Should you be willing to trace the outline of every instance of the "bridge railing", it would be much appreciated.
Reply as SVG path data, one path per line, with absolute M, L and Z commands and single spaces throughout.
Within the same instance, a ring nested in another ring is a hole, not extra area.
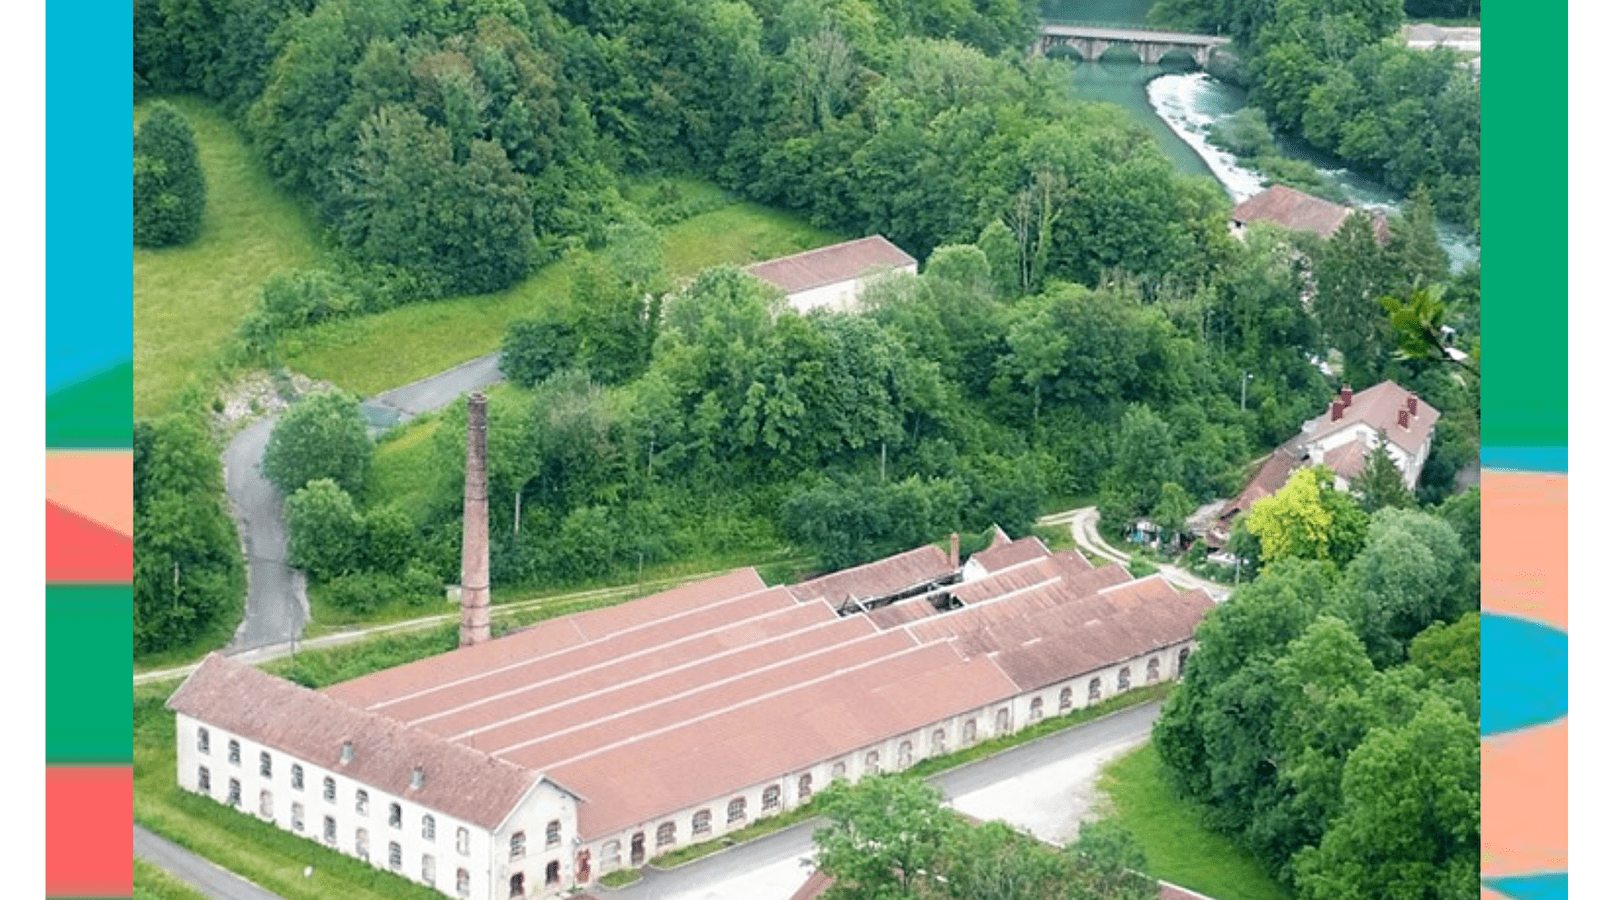
M 1051 18 L 1038 20 L 1041 28 L 1052 26 L 1116 29 L 1157 33 L 1195 33 L 1193 32 L 1178 32 L 1171 29 L 1155 27 L 1146 23 L 1130 22 L 1111 22 L 1070 19 Z M 1213 37 L 1222 37 L 1220 31 L 1214 35 L 1205 35 Z

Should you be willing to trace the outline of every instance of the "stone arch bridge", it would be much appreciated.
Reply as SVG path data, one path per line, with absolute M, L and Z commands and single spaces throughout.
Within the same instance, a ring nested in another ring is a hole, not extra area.
M 1206 65 L 1212 50 L 1229 42 L 1227 37 L 1146 30 L 1126 27 L 1079 25 L 1064 23 L 1051 23 L 1041 26 L 1040 40 L 1033 45 L 1032 52 L 1038 54 L 1063 46 L 1072 48 L 1086 61 L 1097 61 L 1109 49 L 1120 46 L 1129 47 L 1146 65 L 1155 65 L 1163 56 L 1175 51 L 1187 53 L 1202 67 Z

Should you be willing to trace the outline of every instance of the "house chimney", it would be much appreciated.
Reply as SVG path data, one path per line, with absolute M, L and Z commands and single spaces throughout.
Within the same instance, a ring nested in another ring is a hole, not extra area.
M 467 423 L 461 583 L 461 621 L 459 643 L 461 647 L 487 642 L 489 638 L 489 549 L 487 487 L 487 429 L 486 398 L 482 392 L 475 392 L 469 398 Z
M 1403 407 L 1397 411 L 1397 422 L 1400 427 L 1404 428 L 1408 428 L 1409 418 L 1409 414 L 1407 409 Z
M 952 569 L 960 568 L 960 538 L 958 532 L 952 532 L 950 536 L 950 564 Z
M 1344 410 L 1344 406 L 1338 399 L 1330 403 L 1330 419 L 1334 422 L 1340 421 Z
M 1417 414 L 1417 408 L 1418 400 L 1415 394 L 1407 395 L 1406 406 L 1409 413 L 1413 415 Z
M 1351 404 L 1353 395 L 1352 390 L 1349 385 L 1344 385 L 1340 393 L 1340 401 L 1347 407 Z

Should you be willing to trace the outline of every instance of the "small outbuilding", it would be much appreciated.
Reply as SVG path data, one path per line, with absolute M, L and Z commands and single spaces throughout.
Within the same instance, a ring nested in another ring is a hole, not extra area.
M 749 273 L 782 289 L 793 307 L 803 313 L 820 306 L 840 311 L 854 310 L 860 291 L 874 278 L 893 271 L 916 275 L 917 260 L 879 234 L 868 237 L 817 249 L 753 265 L 746 269 Z
M 1240 239 L 1248 225 L 1256 221 L 1270 221 L 1290 230 L 1314 232 L 1325 239 L 1330 238 L 1354 209 L 1278 184 L 1270 187 L 1236 206 L 1231 217 L 1231 231 Z M 1380 210 L 1370 210 L 1373 216 L 1374 229 L 1380 243 L 1387 243 L 1388 237 L 1387 219 Z

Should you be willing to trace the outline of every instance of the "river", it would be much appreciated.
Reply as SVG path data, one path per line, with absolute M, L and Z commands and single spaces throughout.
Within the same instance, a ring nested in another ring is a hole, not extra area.
M 1208 127 L 1245 107 L 1245 92 L 1201 72 L 1142 65 L 1131 58 L 1125 60 L 1075 64 L 1073 79 L 1077 97 L 1119 105 L 1150 130 L 1164 152 L 1183 173 L 1212 177 L 1237 204 L 1263 189 L 1263 176 L 1240 165 L 1233 155 L 1205 141 Z M 1276 141 L 1280 155 L 1309 162 L 1341 188 L 1352 205 L 1382 208 L 1393 215 L 1404 199 L 1387 188 L 1343 167 L 1339 162 L 1297 140 L 1279 137 Z M 1142 24 L 1153 0 L 1045 0 L 1042 16 L 1047 20 L 1146 27 Z M 1480 258 L 1469 231 L 1441 221 L 1437 226 L 1440 242 L 1455 272 Z

